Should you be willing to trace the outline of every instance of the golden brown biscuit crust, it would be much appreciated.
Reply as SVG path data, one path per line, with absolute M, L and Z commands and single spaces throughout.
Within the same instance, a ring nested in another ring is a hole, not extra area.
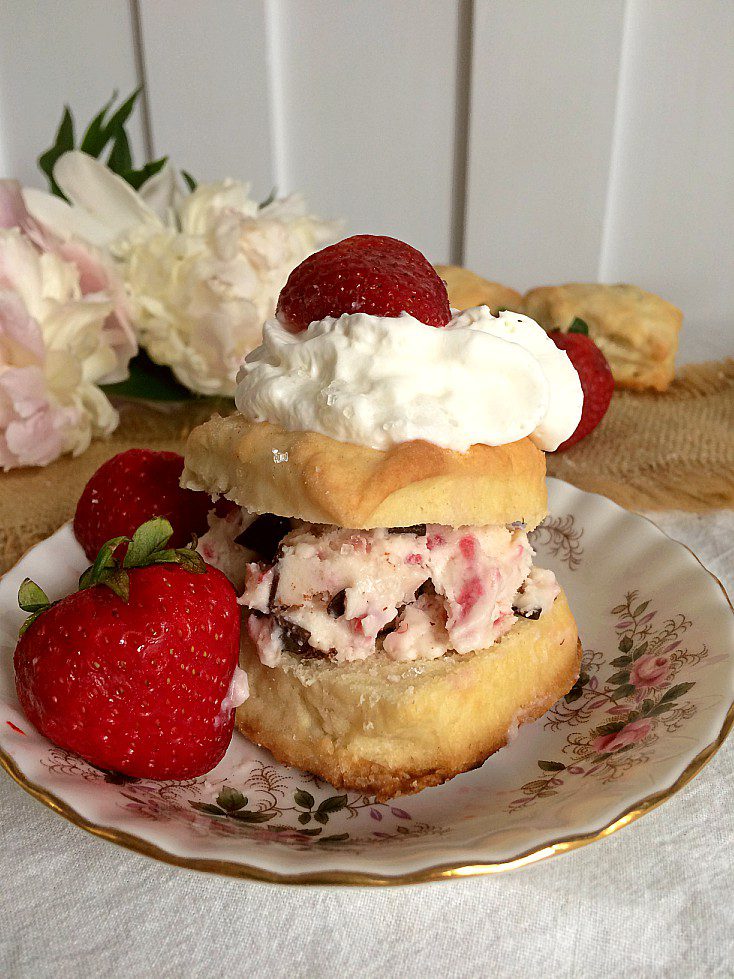
M 679 309 L 656 295 L 627 284 L 608 285 L 581 283 L 571 283 L 566 285 L 540 287 L 530 290 L 524 297 L 522 311 L 536 320 L 547 330 L 556 329 L 566 331 L 577 315 L 588 324 L 590 334 L 609 362 L 617 386 L 638 390 L 651 388 L 660 391 L 666 390 L 674 377 L 674 361 L 683 315 Z
M 256 513 L 270 512 L 311 522 L 363 529 L 433 523 L 455 526 L 505 524 L 521 520 L 531 529 L 547 514 L 544 453 L 527 439 L 496 448 L 478 444 L 462 454 L 422 441 L 403 443 L 385 451 L 339 442 L 314 432 L 289 432 L 269 423 L 254 422 L 237 414 L 224 418 L 216 415 L 191 433 L 186 447 L 183 486 L 223 496 Z
M 263 667 L 245 634 L 241 646 L 241 665 L 248 675 L 251 695 L 236 713 L 237 728 L 252 741 L 270 750 L 279 761 L 317 774 L 335 786 L 373 794 L 382 802 L 397 795 L 414 793 L 476 767 L 506 743 L 517 725 L 537 718 L 570 689 L 579 674 L 581 651 L 575 623 L 563 593 L 546 614 L 536 621 L 519 620 L 507 635 L 491 648 L 462 655 L 450 654 L 435 660 L 394 663 L 382 655 L 357 663 L 337 664 L 285 656 L 281 667 Z
M 451 265 L 436 265 L 436 271 L 446 283 L 452 308 L 461 310 L 480 305 L 487 305 L 495 316 L 501 310 L 522 311 L 522 297 L 520 293 L 499 283 L 487 280 L 465 268 Z

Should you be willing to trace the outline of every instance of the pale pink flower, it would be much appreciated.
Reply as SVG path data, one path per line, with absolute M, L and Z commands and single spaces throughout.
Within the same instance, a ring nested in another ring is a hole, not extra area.
M 641 657 L 633 664 L 630 674 L 630 683 L 639 688 L 657 688 L 665 686 L 670 674 L 671 666 L 667 657 L 652 654 Z
M 114 272 L 79 243 L 59 241 L 27 213 L 18 183 L 0 180 L 0 468 L 7 469 L 28 465 L 45 465 L 64 452 L 81 453 L 95 435 L 109 434 L 117 425 L 118 416 L 97 384 L 125 377 L 128 360 L 136 348 L 122 302 L 122 287 Z
M 645 739 L 652 729 L 653 725 L 649 719 L 642 718 L 631 722 L 618 732 L 599 736 L 592 743 L 593 749 L 600 753 L 611 753 L 634 744 Z

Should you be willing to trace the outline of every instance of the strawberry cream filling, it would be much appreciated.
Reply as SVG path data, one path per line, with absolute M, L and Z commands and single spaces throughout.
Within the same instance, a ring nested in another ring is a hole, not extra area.
M 342 662 L 364 659 L 379 652 L 394 660 L 434 659 L 450 651 L 464 653 L 489 647 L 510 629 L 519 616 L 538 619 L 560 593 L 553 573 L 532 566 L 533 551 L 523 528 L 515 526 L 464 527 L 454 528 L 436 525 L 372 530 L 350 530 L 295 521 L 268 560 L 242 562 L 246 550 L 217 528 L 217 552 L 207 558 L 232 568 L 238 557 L 244 565 L 244 589 L 239 601 L 246 609 L 246 627 L 264 665 L 276 666 L 284 652 Z M 239 528 L 249 518 L 230 519 L 230 528 Z

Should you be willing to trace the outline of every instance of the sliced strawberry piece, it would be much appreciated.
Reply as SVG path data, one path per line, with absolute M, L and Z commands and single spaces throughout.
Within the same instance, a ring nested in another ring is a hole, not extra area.
M 405 311 L 427 325 L 442 327 L 450 321 L 451 314 L 446 286 L 426 258 L 412 246 L 393 238 L 383 236 L 357 235 L 330 246 L 310 256 L 291 273 L 278 301 L 277 314 L 282 323 L 295 333 L 305 330 L 311 322 L 330 316 L 337 317 L 345 313 L 362 312 L 378 316 L 395 317 Z

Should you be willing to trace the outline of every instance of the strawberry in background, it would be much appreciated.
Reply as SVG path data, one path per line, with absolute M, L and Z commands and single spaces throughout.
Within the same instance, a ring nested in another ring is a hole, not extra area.
M 579 376 L 584 397 L 582 416 L 576 429 L 570 437 L 558 446 L 557 452 L 564 451 L 581 441 L 597 427 L 608 410 L 614 389 L 614 381 L 610 367 L 602 352 L 588 335 L 588 327 L 582 319 L 576 318 L 567 332 L 553 331 L 548 334 L 557 347 L 565 351 Z
M 105 542 L 116 536 L 131 537 L 139 526 L 154 516 L 168 520 L 172 528 L 171 548 L 180 548 L 208 530 L 207 516 L 213 505 L 208 495 L 181 488 L 179 484 L 184 464 L 183 457 L 177 453 L 136 448 L 117 454 L 102 465 L 89 480 L 78 502 L 73 523 L 74 534 L 91 562 Z

